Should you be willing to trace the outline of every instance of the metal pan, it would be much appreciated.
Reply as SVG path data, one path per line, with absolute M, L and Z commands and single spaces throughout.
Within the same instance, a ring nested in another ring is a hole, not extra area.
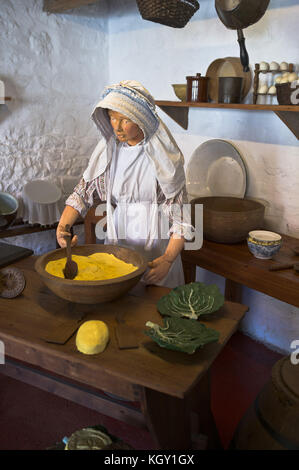
M 242 30 L 259 21 L 266 11 L 268 7 L 270 0 L 215 0 L 215 6 L 218 16 L 224 25 L 229 29 L 237 30 L 238 36 L 238 40 L 240 47 L 240 58 L 244 72 L 249 71 L 249 59 L 245 44 L 245 39 Z

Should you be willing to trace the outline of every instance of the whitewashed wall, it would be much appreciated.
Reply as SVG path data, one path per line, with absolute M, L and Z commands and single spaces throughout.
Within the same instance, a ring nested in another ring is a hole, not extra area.
M 0 44 L 1 58 L 0 79 L 6 82 L 6 93 L 15 99 L 6 106 L 0 106 L 0 189 L 18 195 L 27 180 L 42 177 L 56 179 L 66 174 L 79 176 L 97 140 L 96 130 L 90 119 L 90 114 L 104 85 L 126 79 L 140 80 L 157 99 L 176 99 L 170 84 L 185 82 L 185 77 L 200 72 L 204 75 L 210 63 L 218 57 L 238 56 L 239 49 L 235 32 L 226 29 L 215 15 L 214 0 L 200 0 L 200 9 L 184 29 L 175 29 L 142 20 L 134 0 L 101 0 L 98 4 L 82 7 L 64 14 L 48 15 L 42 12 L 42 0 L 0 0 Z M 268 228 L 299 238 L 299 158 L 298 141 L 273 112 L 192 109 L 189 113 L 189 127 L 186 132 L 161 111 L 161 116 L 173 133 L 185 155 L 186 165 L 196 147 L 208 139 L 221 138 L 234 142 L 242 153 L 248 172 L 247 196 L 263 199 L 268 202 L 266 218 Z M 271 0 L 269 9 L 260 22 L 244 30 L 251 66 L 261 61 L 293 62 L 299 66 L 297 25 L 299 13 L 299 2 L 294 0 Z M 249 289 L 244 289 L 244 302 L 251 308 L 241 326 L 245 332 L 273 348 L 288 352 L 292 339 L 299 339 L 299 310 Z M 33 248 L 37 254 L 55 248 L 55 234 L 50 232 L 46 235 L 20 237 L 6 241 Z M 203 270 L 198 270 L 198 280 L 217 283 L 223 290 L 224 279 Z M 250 93 L 246 101 L 251 102 Z
M 123 79 L 136 79 L 143 83 L 152 93 L 156 99 L 176 99 L 171 83 L 185 83 L 186 75 L 194 75 L 198 72 L 204 75 L 210 63 L 215 59 L 239 54 L 236 32 L 225 28 L 216 15 L 213 0 L 200 0 L 200 9 L 184 29 L 175 29 L 142 20 L 134 0 L 113 0 L 110 5 L 109 20 L 110 81 L 113 83 Z M 248 179 L 246 196 L 267 200 L 266 218 L 267 228 L 299 238 L 299 149 L 297 139 L 273 112 L 238 111 L 234 110 L 189 109 L 189 129 L 185 131 L 161 111 L 160 115 L 173 133 L 184 154 L 187 165 L 193 151 L 204 141 L 215 138 L 221 138 L 234 142 L 242 154 L 247 168 Z M 259 23 L 244 30 L 251 67 L 262 61 L 291 62 L 299 66 L 298 33 L 299 2 L 294 0 L 271 0 L 269 9 Z M 244 287 L 244 303 L 251 308 L 242 324 L 243 331 L 275 349 L 287 352 L 293 339 L 299 339 L 299 309 Z M 225 279 L 198 268 L 197 279 L 209 283 L 216 282 L 223 291 Z M 245 101 L 251 102 L 252 90 Z
M 97 142 L 98 134 L 94 124 L 90 119 L 91 112 L 108 80 L 108 53 L 107 10 L 105 2 L 85 7 L 62 14 L 48 14 L 42 11 L 43 0 L 0 0 L 0 78 L 5 84 L 6 94 L 14 100 L 0 107 L 0 191 L 7 191 L 17 197 L 21 195 L 24 184 L 33 179 L 43 178 L 53 180 L 59 185 L 63 176 L 80 176 Z M 33 249 L 37 255 L 56 247 L 54 230 L 46 233 L 6 239 L 8 243 L 20 244 Z

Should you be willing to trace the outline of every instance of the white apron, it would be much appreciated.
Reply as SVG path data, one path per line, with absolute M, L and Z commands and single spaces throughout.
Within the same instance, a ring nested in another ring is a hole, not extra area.
M 158 228 L 161 218 L 157 204 L 157 198 L 156 187 L 157 183 L 155 171 L 152 163 L 145 153 L 142 144 L 131 146 L 127 144 L 121 144 L 111 160 L 109 171 L 109 185 L 107 189 L 107 231 L 105 243 L 119 244 L 140 252 L 149 262 L 164 254 L 170 238 L 161 239 Z M 179 255 L 172 265 L 167 276 L 156 285 L 165 286 L 172 288 L 184 284 L 184 279 L 181 258 Z M 110 203 L 116 205 L 114 213 Z

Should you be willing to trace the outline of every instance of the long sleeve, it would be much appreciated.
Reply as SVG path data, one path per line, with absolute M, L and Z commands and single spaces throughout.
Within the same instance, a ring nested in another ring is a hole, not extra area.
M 194 228 L 191 223 L 191 212 L 189 209 L 186 187 L 184 186 L 180 192 L 175 196 L 167 200 L 161 188 L 158 183 L 157 192 L 157 202 L 162 206 L 162 210 L 165 215 L 169 218 L 170 229 L 168 235 L 176 234 L 181 237 L 183 236 L 186 240 L 191 240 L 194 235 Z
M 97 189 L 97 183 L 96 179 L 90 182 L 86 182 L 83 177 L 75 187 L 72 194 L 68 197 L 66 201 L 66 205 L 70 206 L 77 210 L 83 218 L 84 218 L 90 207 L 94 205 L 95 201 L 96 193 L 98 193 Z

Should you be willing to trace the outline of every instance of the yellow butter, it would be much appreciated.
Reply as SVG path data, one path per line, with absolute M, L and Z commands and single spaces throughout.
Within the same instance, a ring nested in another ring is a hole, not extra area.
M 107 325 L 103 321 L 95 320 L 90 320 L 82 324 L 79 328 L 76 337 L 76 346 L 79 351 L 85 354 L 91 355 L 100 353 L 104 351 L 106 347 L 109 340 L 109 331 Z

